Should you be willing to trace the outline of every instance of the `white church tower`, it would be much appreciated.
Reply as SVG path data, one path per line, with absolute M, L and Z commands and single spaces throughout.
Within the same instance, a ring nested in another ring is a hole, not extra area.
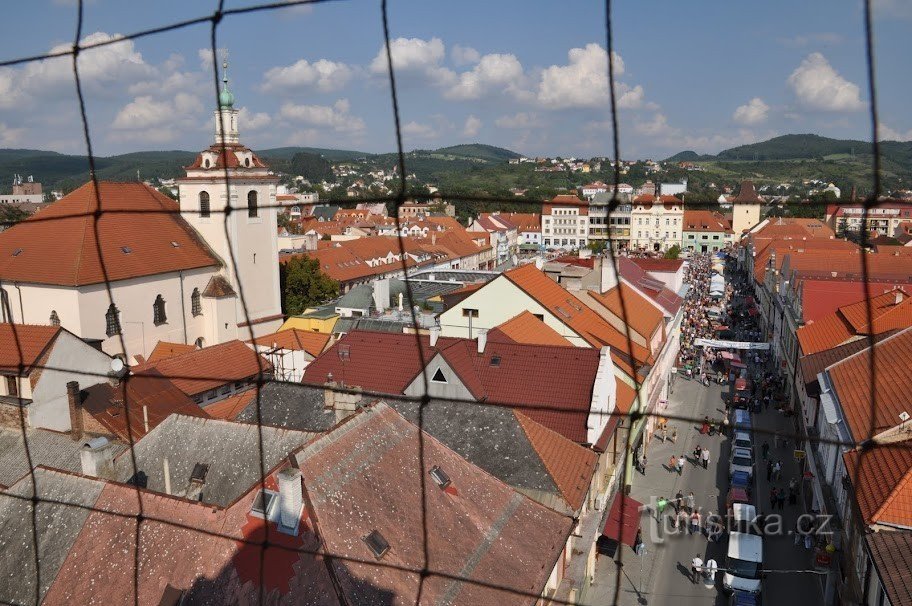
M 225 59 L 222 91 L 219 95 L 219 106 L 215 113 L 215 144 L 200 153 L 192 165 L 186 167 L 186 177 L 178 179 L 180 207 L 184 218 L 194 227 L 223 262 L 223 268 L 202 293 L 213 320 L 207 335 L 207 345 L 235 338 L 248 339 L 251 325 L 255 336 L 274 333 L 282 323 L 278 259 L 276 189 L 278 180 L 252 151 L 240 143 L 238 127 L 238 111 L 234 106 L 234 97 L 228 86 L 228 63 Z M 242 288 L 250 324 L 246 320 L 240 297 Z

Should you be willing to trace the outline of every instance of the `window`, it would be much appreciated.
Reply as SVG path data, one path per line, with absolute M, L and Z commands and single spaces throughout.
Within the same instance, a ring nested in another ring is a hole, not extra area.
M 197 338 L 194 344 L 197 349 L 202 349 L 204 346 L 204 338 L 202 337 L 198 337 L 200 338 Z
M 153 323 L 157 326 L 166 323 L 167 320 L 165 310 L 165 302 L 160 293 L 156 298 L 153 304 Z
M 444 383 L 448 383 L 448 382 L 441 368 L 438 368 L 434 374 L 432 378 L 432 382 Z
M 251 513 L 258 517 L 267 518 L 270 516 L 275 504 L 278 499 L 278 493 L 267 490 L 260 490 L 256 496 L 251 507 Z
M 6 290 L 0 288 L 0 314 L 4 323 L 9 323 L 13 322 L 13 319 L 10 305 L 9 296 Z
M 479 314 L 479 309 L 463 308 L 462 313 L 463 317 L 478 318 Z
M 105 315 L 106 323 L 106 335 L 110 337 L 121 334 L 121 328 L 119 318 L 119 311 L 113 303 L 109 305 L 109 307 Z
M 253 218 L 258 217 L 258 198 L 256 190 L 252 190 L 248 193 L 247 197 L 248 217 Z
M 18 377 L 14 376 L 6 376 L 5 379 L 6 381 L 7 395 L 12 396 L 18 396 Z
M 210 198 L 208 192 L 202 191 L 199 195 L 199 216 L 202 218 L 206 218 L 210 217 Z
M 191 294 L 191 312 L 193 317 L 197 317 L 202 315 L 201 302 L 201 296 L 198 288 L 194 288 Z
M 56 311 L 54 310 L 53 309 L 50 315 L 49 321 L 52 326 L 60 326 L 60 320 L 58 315 Z
M 380 559 L 390 548 L 389 544 L 378 530 L 374 530 L 367 535 L 361 538 L 367 545 L 375 558 Z
M 429 474 L 438 486 L 442 489 L 446 489 L 451 484 L 451 480 L 444 470 L 435 464 L 429 471 Z

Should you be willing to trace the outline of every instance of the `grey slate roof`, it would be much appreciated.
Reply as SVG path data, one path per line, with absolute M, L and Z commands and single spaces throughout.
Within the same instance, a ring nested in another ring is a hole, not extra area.
M 415 305 L 421 305 L 430 298 L 448 293 L 462 288 L 463 284 L 455 282 L 420 280 L 413 280 L 411 284 L 413 301 Z M 374 309 L 373 290 L 373 285 L 370 283 L 357 286 L 341 297 L 335 302 L 335 306 L 344 308 L 369 310 Z M 397 278 L 390 278 L 390 297 L 388 303 L 388 309 L 397 307 L 399 293 L 403 295 L 404 306 L 408 309 L 407 287 L 406 282 Z
M 436 281 L 453 281 L 464 284 L 471 283 L 487 282 L 496 277 L 497 273 L 490 271 L 450 270 L 437 270 L 435 271 L 421 271 L 409 275 L 409 277 L 415 280 L 430 280 L 432 275 Z
M 26 429 L 26 437 L 32 462 L 34 467 L 41 465 L 70 472 L 81 473 L 80 449 L 86 440 L 74 441 L 70 435 L 43 429 Z M 11 486 L 29 472 L 25 451 L 22 431 L 13 429 L 0 428 L 0 486 Z M 114 453 L 118 454 L 127 448 L 117 443 Z
M 312 216 L 319 220 L 321 219 L 325 221 L 332 220 L 340 209 L 340 207 L 335 205 L 315 205 L 313 208 Z
M 169 464 L 172 494 L 182 496 L 186 494 L 194 467 L 198 463 L 209 465 L 201 498 L 203 502 L 226 507 L 247 491 L 261 478 L 259 433 L 256 425 L 180 415 L 172 415 L 138 442 L 134 448 L 139 478 L 134 480 L 134 468 L 128 452 L 115 459 L 115 478 L 122 482 L 134 481 L 153 491 L 165 492 L 163 461 L 166 457 Z M 317 434 L 263 425 L 262 430 L 263 467 L 268 471 L 291 452 L 313 438 Z
M 40 468 L 35 471 L 38 498 L 52 502 L 40 503 L 36 509 L 40 580 L 39 601 L 43 598 L 56 576 L 86 520 L 104 485 L 101 481 Z M 32 493 L 32 478 L 25 478 L 0 495 L 0 544 L 3 554 L 0 558 L 0 600 L 4 603 L 35 604 L 37 575 L 35 568 L 31 499 Z
M 463 402 L 436 399 L 430 401 L 424 408 L 420 417 L 420 426 L 428 433 L 471 462 L 514 488 L 559 494 L 559 490 L 518 422 L 512 409 L 507 407 L 468 404 Z M 419 425 L 419 403 L 397 400 L 383 400 L 414 424 Z
M 303 431 L 322 432 L 336 425 L 335 411 L 324 412 L 324 392 L 322 388 L 293 383 L 269 382 L 262 388 L 260 396 L 260 414 L 262 424 Z M 256 401 L 252 401 L 235 419 L 240 422 L 256 423 Z
M 399 321 L 361 317 L 352 317 L 348 318 L 339 318 L 331 331 L 335 334 L 349 333 L 357 329 L 381 332 L 402 333 L 406 327 L 411 327 L 413 322 L 407 321 Z

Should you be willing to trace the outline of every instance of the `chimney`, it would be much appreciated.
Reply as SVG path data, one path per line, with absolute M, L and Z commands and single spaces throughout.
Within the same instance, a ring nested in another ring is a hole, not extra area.
M 113 470 L 113 445 L 106 437 L 96 437 L 84 443 L 80 451 L 80 460 L 82 472 L 85 476 L 113 479 L 114 475 Z
M 79 383 L 76 381 L 71 381 L 66 384 L 67 397 L 70 417 L 72 439 L 79 441 L 83 433 L 83 412 L 81 400 Z
M 280 497 L 280 518 L 281 526 L 290 529 L 296 529 L 299 522 L 303 504 L 302 485 L 302 475 L 300 470 L 295 468 L 287 468 L 278 473 L 278 482 Z
M 483 329 L 479 329 L 477 337 L 477 350 L 478 354 L 483 354 L 485 350 L 487 338 L 487 330 Z
M 325 384 L 324 395 L 324 410 L 333 410 L 335 407 L 335 389 L 337 385 L 333 378 L 332 373 L 329 373 Z
M 435 348 L 441 331 L 439 326 L 435 326 L 430 328 L 430 347 Z
M 162 463 L 163 467 L 164 489 L 166 494 L 171 495 L 172 493 L 171 486 L 170 467 L 168 457 L 164 457 Z
M 378 312 L 384 312 L 389 305 L 390 293 L 390 280 L 388 278 L 373 281 L 373 299 L 374 305 Z
M 903 291 L 899 289 L 898 288 L 895 292 L 895 305 L 900 305 L 903 301 Z
M 398 295 L 398 311 L 402 312 L 403 310 L 403 294 L 401 291 Z

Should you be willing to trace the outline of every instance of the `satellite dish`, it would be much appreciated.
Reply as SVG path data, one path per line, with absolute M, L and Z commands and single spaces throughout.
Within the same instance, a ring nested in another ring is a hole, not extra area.
M 120 375 L 124 371 L 125 367 L 123 360 L 118 357 L 114 357 L 111 361 L 111 369 L 114 374 Z

